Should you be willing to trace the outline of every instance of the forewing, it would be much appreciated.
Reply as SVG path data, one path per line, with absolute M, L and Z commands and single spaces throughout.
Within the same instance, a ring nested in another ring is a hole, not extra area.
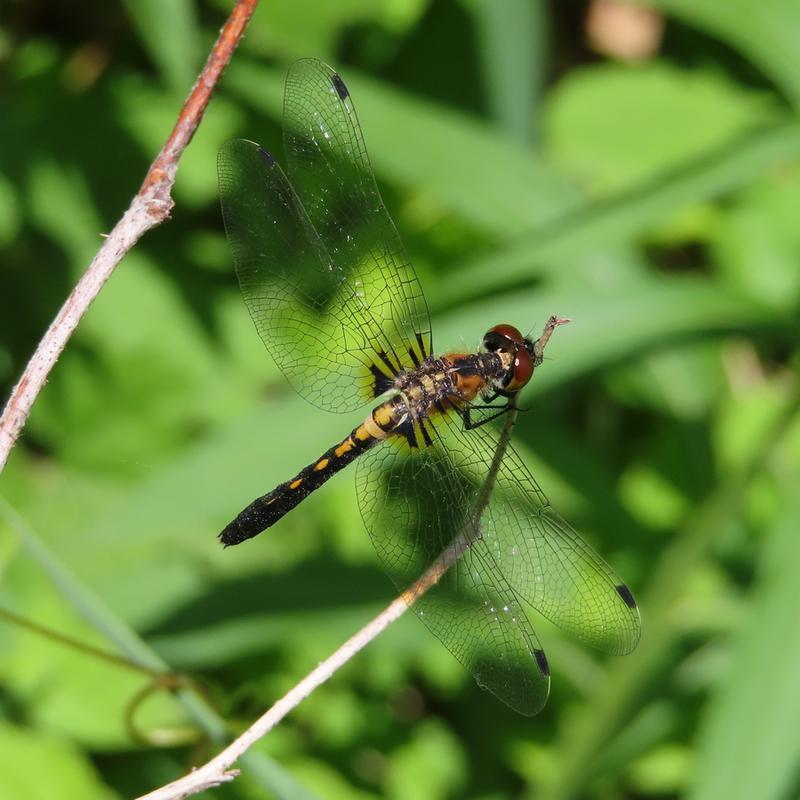
M 408 589 L 466 529 L 480 490 L 479 485 L 462 473 L 438 438 L 437 426 L 426 424 L 431 446 L 411 448 L 407 441 L 397 436 L 359 457 L 357 473 L 358 496 L 362 515 L 380 559 L 399 591 Z M 494 563 L 492 552 L 483 538 L 475 541 L 428 592 L 416 599 L 412 608 L 429 629 L 474 676 L 478 684 L 520 713 L 535 714 L 544 706 L 549 690 L 549 673 L 544 653 L 532 628 L 510 587 Z
M 312 58 L 294 62 L 287 75 L 284 105 L 284 140 L 290 179 L 333 261 L 348 283 L 360 292 L 373 324 L 383 332 L 379 344 L 394 367 L 410 368 L 431 353 L 431 333 L 429 315 L 419 282 L 377 188 L 352 99 L 341 77 L 325 64 Z
M 640 637 L 640 616 L 631 591 L 596 552 L 552 508 L 518 453 L 509 445 L 498 473 L 495 487 L 482 518 L 482 538 L 495 566 L 504 576 L 518 597 L 528 603 L 549 620 L 578 638 L 605 652 L 622 655 L 634 649 Z M 468 473 L 476 476 L 487 473 L 497 441 L 497 430 L 489 425 L 466 431 L 458 417 L 446 417 L 448 433 L 445 439 L 454 459 Z
M 350 411 L 360 406 L 373 394 L 374 376 L 371 370 L 376 357 L 375 345 L 383 335 L 379 320 L 373 316 L 362 292 L 333 262 L 281 167 L 256 143 L 234 139 L 222 146 L 217 162 L 223 216 L 243 297 L 257 330 L 270 353 L 293 387 L 308 400 L 331 411 Z

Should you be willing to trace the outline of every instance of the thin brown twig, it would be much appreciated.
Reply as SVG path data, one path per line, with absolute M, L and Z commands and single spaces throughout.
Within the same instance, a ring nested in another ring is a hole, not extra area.
M 160 671 L 128 657 L 82 641 L 34 621 L 0 606 L 0 619 L 76 651 L 105 662 L 143 674 L 149 678 L 147 684 L 136 693 L 127 704 L 125 715 L 126 728 L 133 739 L 149 746 L 162 746 L 166 741 L 170 744 L 184 743 L 188 737 L 185 726 L 177 730 L 162 727 L 151 730 L 144 730 L 138 727 L 135 721 L 135 713 L 147 698 L 156 692 L 164 690 L 174 693 L 179 690 L 190 688 L 198 694 L 206 695 L 204 687 L 190 676 L 183 673 Z M 192 729 L 191 734 L 192 740 L 197 739 L 196 730 Z
M 179 161 L 201 121 L 214 89 L 241 38 L 259 0 L 237 0 L 235 5 L 181 111 L 175 126 L 161 151 L 151 165 L 139 190 L 125 213 L 108 236 L 51 324 L 12 391 L 0 420 L 0 468 L 1 472 L 38 396 L 66 344 L 92 302 L 124 256 L 148 230 L 159 225 L 167 219 L 174 204 L 171 195 Z
M 307 675 L 227 747 L 211 760 L 181 778 L 138 798 L 137 800 L 179 800 L 233 780 L 239 772 L 231 767 L 248 749 L 271 730 L 293 709 L 389 626 L 403 615 L 412 604 L 439 582 L 443 575 L 480 536 L 480 521 L 489 502 L 519 412 L 513 396 L 509 401 L 509 409 L 488 471 L 475 506 L 467 523 L 423 574 L 388 606 Z M 542 335 L 535 345 L 535 354 L 541 363 L 542 352 L 554 329 L 570 320 L 553 316 L 548 320 Z
M 123 655 L 86 643 L 29 619 L 7 609 L 0 607 L 0 619 L 38 634 L 46 638 L 88 655 L 118 666 L 142 673 L 147 676 L 154 679 L 162 677 L 166 675 L 146 665 L 133 660 Z

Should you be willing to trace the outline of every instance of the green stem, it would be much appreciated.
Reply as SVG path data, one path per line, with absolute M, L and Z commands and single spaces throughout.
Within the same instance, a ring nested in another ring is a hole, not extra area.
M 142 673 L 152 678 L 160 677 L 165 674 L 153 668 L 122 655 L 88 644 L 8 610 L 0 607 L 0 617 L 13 625 L 21 627 L 38 634 L 50 640 L 64 645 L 70 648 L 107 662 Z

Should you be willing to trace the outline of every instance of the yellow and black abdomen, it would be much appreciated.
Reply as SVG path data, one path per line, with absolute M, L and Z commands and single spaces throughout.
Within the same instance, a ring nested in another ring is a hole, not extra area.
M 255 536 L 273 525 L 317 488 L 367 450 L 384 439 L 396 427 L 390 403 L 385 403 L 374 410 L 367 420 L 352 431 L 350 435 L 296 475 L 293 479 L 281 484 L 269 493 L 255 500 L 248 506 L 218 535 L 224 546 L 235 545 Z

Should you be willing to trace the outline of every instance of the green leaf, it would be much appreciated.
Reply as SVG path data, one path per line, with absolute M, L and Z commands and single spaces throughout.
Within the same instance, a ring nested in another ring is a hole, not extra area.
M 137 30 L 142 43 L 160 72 L 165 85 L 177 93 L 188 94 L 200 66 L 199 51 L 201 33 L 196 15 L 195 4 L 189 0 L 125 0 L 125 6 Z
M 506 135 L 522 144 L 529 144 L 534 138 L 534 130 L 541 124 L 537 118 L 540 96 L 544 80 L 547 16 L 544 4 L 541 0 L 514 0 L 503 3 L 491 3 L 469 0 L 468 4 L 476 20 L 476 32 L 481 46 L 479 51 L 487 99 L 491 116 Z
M 785 94 L 796 108 L 800 108 L 800 75 L 797 68 L 797 44 L 800 39 L 800 6 L 793 0 L 725 0 L 724 4 L 715 0 L 644 0 L 644 4 L 656 7 L 716 36 L 738 50 L 768 75 Z
M 681 792 L 690 784 L 692 776 L 692 750 L 684 745 L 674 744 L 665 744 L 655 748 L 637 760 L 631 770 L 631 781 L 638 791 L 646 795 L 664 795 Z
M 800 392 L 795 385 L 786 392 L 786 406 L 772 416 L 769 427 L 756 450 L 697 507 L 660 555 L 648 578 L 646 591 L 640 600 L 644 615 L 644 634 L 637 650 L 630 657 L 611 662 L 602 690 L 595 693 L 563 727 L 560 745 L 561 770 L 549 778 L 537 796 L 547 800 L 562 800 L 583 796 L 587 786 L 597 774 L 598 762 L 625 729 L 631 715 L 641 707 L 646 697 L 662 697 L 664 692 L 646 695 L 648 687 L 661 684 L 667 667 L 678 657 L 681 630 L 676 623 L 681 615 L 680 601 L 697 569 L 711 555 L 712 547 L 729 526 L 738 518 L 753 482 L 784 441 L 789 430 L 796 425 L 800 408 Z M 741 727 L 742 736 L 752 739 L 755 728 Z M 763 675 L 764 662 L 760 662 L 757 673 L 750 676 L 751 681 Z
M 626 505 L 637 518 L 650 527 L 667 529 L 676 525 L 685 515 L 688 501 L 654 469 L 635 465 L 623 474 L 619 490 Z
M 431 719 L 418 725 L 409 741 L 403 744 L 393 755 L 388 780 L 388 797 L 397 799 L 413 797 L 422 800 L 438 798 L 458 794 L 466 782 L 467 764 L 454 736 L 441 722 Z
M 797 610 L 797 566 L 800 561 L 800 504 L 796 490 L 798 475 L 787 481 L 787 503 L 781 516 L 771 532 L 762 560 L 759 581 L 754 591 L 754 604 L 735 645 L 730 670 L 714 691 L 700 730 L 695 776 L 688 797 L 692 800 L 745 800 L 756 796 L 761 800 L 776 800 L 790 796 L 796 788 L 800 761 L 800 739 L 797 735 L 800 713 L 800 629 Z
M 773 120 L 777 114 L 764 96 L 745 90 L 719 72 L 681 69 L 657 61 L 642 65 L 599 64 L 571 72 L 548 97 L 546 120 L 547 146 L 557 164 L 599 193 L 626 188 L 661 173 L 672 165 L 698 156 L 733 139 L 746 130 Z
M 162 458 L 189 436 L 187 421 L 199 426 L 216 413 L 213 402 L 223 408 L 227 405 L 213 387 L 212 376 L 220 376 L 225 370 L 193 316 L 166 276 L 140 255 L 132 254 L 126 261 L 127 268 L 116 273 L 85 319 L 76 340 L 85 348 L 70 348 L 62 359 L 50 385 L 37 404 L 29 422 L 32 429 L 67 462 L 88 467 L 99 465 L 105 470 L 115 464 L 119 471 L 138 470 L 136 465 Z M 115 325 L 120 318 L 148 318 L 159 319 L 159 325 Z M 209 400 L 208 417 L 194 399 L 200 393 Z M 158 342 L 169 341 L 169 348 L 160 348 Z M 215 384 L 225 394 L 224 383 Z M 187 417 L 187 406 L 194 408 Z M 199 388 L 208 385 L 206 393 Z
M 179 456 L 165 460 L 159 468 L 148 470 L 140 481 L 133 482 L 122 500 L 66 530 L 58 521 L 59 508 L 53 506 L 50 517 L 40 516 L 40 523 L 53 533 L 53 543 L 75 565 L 82 579 L 124 618 L 139 627 L 153 625 L 181 605 L 208 591 L 210 577 L 222 579 L 262 572 L 269 564 L 282 569 L 308 555 L 310 514 L 316 506 L 316 494 L 293 515 L 295 537 L 281 537 L 279 548 L 234 548 L 224 554 L 215 535 L 245 503 L 286 479 L 288 471 L 311 461 L 330 444 L 332 422 L 338 422 L 344 432 L 353 428 L 364 412 L 336 417 L 312 409 L 297 395 L 272 399 L 268 413 L 258 406 L 225 429 L 181 451 Z M 285 421 L 302 419 L 303 439 L 299 443 L 296 428 Z M 107 563 L 125 564 L 124 571 L 108 570 Z M 295 454 L 290 468 L 284 459 L 287 453 Z M 143 594 L 139 588 L 145 585 L 150 588 Z
M 110 800 L 118 795 L 102 783 L 89 758 L 72 744 L 52 736 L 38 734 L 18 728 L 7 722 L 0 722 L 0 797 L 21 800 L 32 798 L 51 798 L 55 800 L 62 798 L 80 798 L 84 800 Z
M 800 183 L 798 179 L 799 170 L 795 167 L 761 181 L 737 200 L 713 229 L 711 239 L 715 259 L 731 284 L 778 309 L 790 310 L 797 307 L 800 296 L 800 232 L 797 223 L 797 212 L 800 207 Z
M 724 388 L 725 380 L 724 366 L 718 342 L 702 340 L 698 343 L 680 344 L 662 349 L 612 372 L 606 383 L 615 394 L 629 405 L 640 404 L 678 417 L 699 419 L 713 408 Z
M 174 197 L 181 206 L 196 209 L 218 204 L 218 192 L 216 170 L 216 156 L 220 143 L 233 136 L 241 119 L 241 112 L 222 96 L 215 95 L 187 149 L 182 156 L 176 178 Z M 138 145 L 146 162 L 152 160 L 161 148 L 177 120 L 179 108 L 173 95 L 135 75 L 124 75 L 116 80 L 112 88 L 116 118 L 125 131 Z
M 0 513 L 17 533 L 29 554 L 39 565 L 68 604 L 88 623 L 129 658 L 158 671 L 167 671 L 168 667 L 122 618 L 118 617 L 97 595 L 85 586 L 45 544 L 5 500 L 0 495 Z M 313 800 L 312 796 L 289 774 L 278 764 L 255 748 L 243 755 L 240 760 L 243 766 L 250 771 L 252 778 L 264 788 L 288 800 Z M 175 695 L 189 714 L 214 743 L 224 742 L 228 734 L 226 724 L 200 695 L 190 690 L 181 690 Z
M 0 247 L 7 245 L 16 238 L 21 224 L 21 213 L 20 204 L 16 189 L 6 176 L 0 173 Z
M 70 258 L 70 273 L 76 279 L 80 276 L 99 248 L 98 233 L 103 227 L 91 198 L 85 178 L 72 165 L 59 163 L 55 158 L 45 156 L 34 160 L 30 166 L 28 178 L 28 191 L 31 216 L 36 223 L 49 234 Z
M 563 216 L 560 220 L 519 237 L 503 248 L 454 268 L 459 280 L 449 282 L 444 291 L 428 293 L 434 304 L 462 302 L 465 298 L 483 297 L 487 291 L 505 282 L 529 281 L 544 274 L 555 278 L 564 274 L 563 262 L 582 253 L 594 253 L 609 243 L 629 240 L 663 220 L 668 214 L 688 204 L 714 199 L 762 176 L 766 171 L 777 170 L 796 163 L 800 154 L 800 124 L 789 122 L 749 133 L 695 159 L 671 166 L 668 172 L 627 190 L 607 197 Z
M 339 0 L 333 3 L 326 0 L 271 0 L 267 11 L 255 15 L 244 43 L 246 48 L 271 54 L 279 53 L 286 58 L 298 58 L 311 56 L 332 58 L 336 52 L 336 45 L 349 29 L 360 26 L 378 29 L 382 35 L 378 40 L 382 46 L 379 51 L 384 58 L 393 52 L 387 41 L 388 36 L 398 37 L 408 32 L 424 13 L 431 0 L 402 0 L 385 3 L 376 3 L 371 0 Z M 217 4 L 226 14 L 229 10 L 229 4 L 223 0 L 217 0 Z
M 291 766 L 305 784 L 313 788 L 319 796 L 329 800 L 375 800 L 376 794 L 347 779 L 324 759 L 309 757 L 301 759 L 294 759 Z M 252 800 L 260 800 L 260 796 L 255 796 Z M 294 795 L 284 795 L 289 800 Z

